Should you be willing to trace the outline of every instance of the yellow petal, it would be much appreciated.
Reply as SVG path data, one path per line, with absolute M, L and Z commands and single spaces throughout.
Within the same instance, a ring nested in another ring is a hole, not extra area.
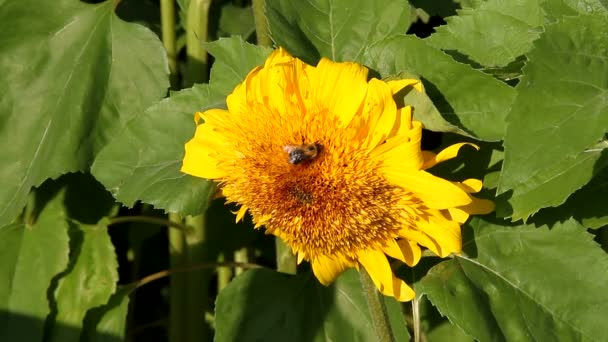
M 405 262 L 409 267 L 416 265 L 420 261 L 421 257 L 421 250 L 419 246 L 416 242 L 406 239 L 402 239 L 397 242 L 402 252 L 405 257 Z
M 398 235 L 405 239 L 416 243 L 427 248 L 437 255 L 441 254 L 441 249 L 436 242 L 430 237 L 423 232 L 419 230 L 409 227 L 405 227 L 399 230 Z
M 221 141 L 210 137 L 213 135 L 209 127 L 204 124 L 200 124 L 196 129 L 195 137 L 185 144 L 185 155 L 182 163 L 181 172 L 189 174 L 198 177 L 210 179 L 217 179 L 224 176 L 225 172 L 217 167 L 217 160 L 213 155 L 216 151 L 225 149 L 221 145 Z
M 396 123 L 397 113 L 397 109 L 389 87 L 387 83 L 373 78 L 368 84 L 368 89 L 363 110 L 363 115 L 367 116 L 368 120 L 368 126 L 369 130 L 367 144 L 368 148 L 373 148 L 387 139 L 389 135 L 393 130 Z
M 389 138 L 390 137 L 402 134 L 407 134 L 406 132 L 412 129 L 412 109 L 409 105 L 402 108 L 399 108 L 397 112 L 396 124 L 393 128 L 393 131 L 389 134 Z
M 469 215 L 467 212 L 461 209 L 457 208 L 448 208 L 447 211 L 450 219 L 455 221 L 461 224 L 465 222 L 468 219 Z
M 366 250 L 358 253 L 358 260 L 368 273 L 376 286 L 381 293 L 387 296 L 391 296 L 400 301 L 407 301 L 413 299 L 415 295 L 414 291 L 402 280 L 394 276 L 387 259 L 383 253 L 375 250 Z
M 485 199 L 479 199 L 471 196 L 472 200 L 474 200 L 470 204 L 456 208 L 462 210 L 471 215 L 482 215 L 491 213 L 495 208 L 495 202 Z
M 246 213 L 248 209 L 246 206 L 242 205 L 239 209 L 236 215 L 236 223 L 237 223 L 242 220 Z
M 482 181 L 477 179 L 468 179 L 462 182 L 461 183 L 461 184 L 464 190 L 469 193 L 475 193 L 480 191 L 482 187 Z
M 418 228 L 433 240 L 436 244 L 438 248 L 434 252 L 441 257 L 445 257 L 453 253 L 460 253 L 462 247 L 461 232 L 460 226 L 457 222 L 439 218 L 438 216 L 431 216 L 428 221 L 426 220 L 420 220 L 416 221 Z
M 459 143 L 450 146 L 444 149 L 437 154 L 428 154 L 424 156 L 430 159 L 425 159 L 422 169 L 427 169 L 432 167 L 437 164 L 456 157 L 461 147 L 467 145 L 472 146 L 478 150 L 480 149 L 477 145 L 470 143 Z
M 338 256 L 334 257 L 324 256 L 326 255 L 321 255 L 316 257 L 311 260 L 311 265 L 314 273 L 316 277 L 323 285 L 327 286 L 331 284 L 341 273 L 353 265 L 350 263 L 343 257 Z
M 468 194 L 456 185 L 451 182 L 435 176 L 425 171 L 400 170 L 394 167 L 387 167 L 382 169 L 384 174 L 388 181 L 414 193 L 416 197 L 420 198 L 427 207 L 435 209 L 443 209 L 467 205 L 473 201 Z
M 406 239 L 402 239 L 398 241 L 392 240 L 382 247 L 383 252 L 390 256 L 403 262 L 410 266 L 414 266 L 420 260 L 421 254 L 420 249 L 417 244 Z
M 403 89 L 408 86 L 413 86 L 416 90 L 420 92 L 424 92 L 423 86 L 420 80 L 412 79 L 403 79 L 401 80 L 393 80 L 387 81 L 388 84 L 391 90 L 392 94 L 396 94 L 397 93 Z
M 413 124 L 413 129 L 408 131 L 406 135 L 398 135 L 390 138 L 385 143 L 380 145 L 370 152 L 370 158 L 376 158 L 383 161 L 383 169 L 396 171 L 405 169 L 412 170 L 419 170 L 423 163 L 422 155 L 420 147 L 422 127 L 420 123 L 415 121 Z
M 345 126 L 348 125 L 356 114 L 360 113 L 367 90 L 367 79 L 368 69 L 356 63 L 337 63 L 324 58 L 318 64 L 315 71 L 310 73 L 311 83 L 317 86 L 311 90 L 314 102 L 326 105 L 330 113 L 338 117 Z

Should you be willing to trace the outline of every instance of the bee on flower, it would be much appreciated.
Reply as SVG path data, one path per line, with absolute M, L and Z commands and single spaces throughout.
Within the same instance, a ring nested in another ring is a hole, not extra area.
M 452 145 L 437 154 L 420 150 L 422 124 L 412 119 L 411 106 L 398 107 L 392 96 L 407 87 L 423 92 L 421 81 L 413 79 L 386 81 L 368 78 L 368 69 L 356 63 L 337 63 L 324 58 L 315 66 L 308 65 L 280 48 L 272 53 L 263 65 L 252 70 L 227 98 L 227 110 L 215 109 L 195 114 L 196 134 L 187 144 L 182 171 L 188 174 L 218 181 L 227 200 L 240 205 L 237 221 L 248 212 L 256 226 L 284 240 L 297 256 L 298 262 L 309 261 L 315 275 L 321 283 L 328 285 L 346 269 L 364 267 L 381 293 L 403 301 L 414 299 L 414 291 L 392 272 L 388 256 L 411 266 L 418 264 L 423 246 L 442 258 L 461 251 L 460 225 L 471 215 L 489 213 L 495 208 L 491 201 L 475 198 L 471 194 L 481 190 L 482 182 L 475 179 L 453 182 L 431 175 L 426 169 L 456 156 L 463 144 Z

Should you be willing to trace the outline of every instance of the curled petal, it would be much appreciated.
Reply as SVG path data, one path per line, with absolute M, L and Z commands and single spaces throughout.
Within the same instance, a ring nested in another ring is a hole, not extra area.
M 467 145 L 472 146 L 478 150 L 480 149 L 477 145 L 470 143 L 459 143 L 450 146 L 444 149 L 437 154 L 431 153 L 426 153 L 425 156 L 424 164 L 421 169 L 427 169 L 432 167 L 437 164 L 456 157 L 461 147 Z
M 373 250 L 368 250 L 359 252 L 358 259 L 361 264 L 366 270 L 379 291 L 385 295 L 394 297 L 399 301 L 407 301 L 412 300 L 415 296 L 414 291 L 402 280 L 394 276 L 387 259 L 385 255 L 381 252 Z
M 320 255 L 312 259 L 311 264 L 314 273 L 316 277 L 320 282 L 326 286 L 330 284 L 344 271 L 349 268 L 353 266 L 353 264 L 348 262 L 345 258 L 341 257 L 331 257 L 323 255 Z

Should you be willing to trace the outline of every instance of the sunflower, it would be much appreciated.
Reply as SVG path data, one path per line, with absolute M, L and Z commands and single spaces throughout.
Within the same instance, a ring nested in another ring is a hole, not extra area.
M 488 213 L 493 210 L 493 202 L 474 198 L 469 194 L 480 191 L 481 180 L 471 179 L 460 182 L 444 180 L 424 170 L 453 157 L 464 144 L 453 145 L 436 154 L 420 150 L 422 123 L 412 120 L 411 106 L 397 108 L 393 95 L 407 87 L 423 92 L 421 81 L 408 79 L 387 82 L 373 78 L 368 81 L 368 69 L 356 63 L 337 63 L 324 58 L 315 66 L 308 65 L 279 48 L 270 55 L 263 66 L 252 70 L 227 98 L 227 110 L 216 109 L 195 113 L 196 135 L 186 144 L 182 172 L 218 182 L 227 201 L 240 205 L 237 222 L 249 211 L 256 228 L 264 226 L 267 232 L 283 239 L 297 256 L 298 263 L 308 260 L 316 277 L 324 285 L 331 284 L 345 269 L 364 267 L 380 292 L 401 301 L 411 300 L 415 295 L 413 290 L 393 273 L 387 256 L 413 267 L 421 258 L 421 245 L 442 257 L 461 251 L 460 225 L 472 214 Z

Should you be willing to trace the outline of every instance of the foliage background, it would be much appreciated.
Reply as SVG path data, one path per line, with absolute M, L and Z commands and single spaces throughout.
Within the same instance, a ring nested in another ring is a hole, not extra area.
M 481 151 L 464 150 L 458 158 L 431 171 L 448 179 L 484 178 L 484 196 L 496 199 L 497 213 L 472 220 L 463 227 L 463 254 L 445 261 L 429 256 L 413 269 L 401 268 L 398 273 L 416 287 L 420 299 L 404 305 L 385 299 L 396 340 L 407 340 L 413 330 L 421 333 L 424 340 L 553 341 L 606 340 L 608 307 L 607 155 L 608 107 L 608 2 L 600 0 L 431 1 L 363 0 L 266 0 L 265 18 L 251 6 L 260 2 L 183 0 L 173 1 L 130 0 L 85 3 L 74 0 L 0 0 L 0 88 L 0 292 L 0 341 L 201 341 L 213 338 L 217 341 L 369 341 L 375 339 L 356 273 L 347 272 L 331 287 L 320 286 L 303 265 L 295 276 L 273 271 L 282 256 L 270 237 L 252 229 L 250 221 L 238 225 L 210 182 L 179 173 L 184 143 L 194 132 L 192 112 L 225 106 L 225 98 L 253 67 L 260 64 L 271 51 L 264 39 L 265 19 L 273 42 L 313 65 L 323 56 L 366 64 L 378 78 L 412 75 L 422 78 L 429 97 L 409 99 L 427 130 L 423 143 L 430 150 L 464 139 L 480 145 Z

